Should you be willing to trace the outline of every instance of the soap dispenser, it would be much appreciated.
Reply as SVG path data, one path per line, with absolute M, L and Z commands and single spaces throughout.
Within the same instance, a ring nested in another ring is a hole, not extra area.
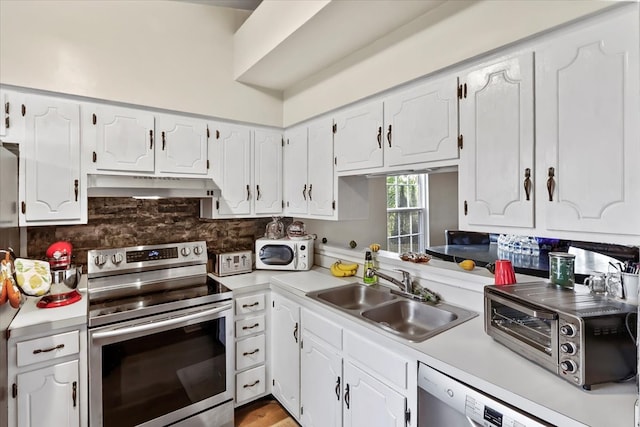
M 373 262 L 372 255 L 370 251 L 366 251 L 365 256 L 364 268 L 363 281 L 364 283 L 369 285 L 376 284 L 378 280 L 378 279 L 377 275 L 370 275 L 372 276 L 367 275 L 367 270 L 370 268 L 374 268 Z

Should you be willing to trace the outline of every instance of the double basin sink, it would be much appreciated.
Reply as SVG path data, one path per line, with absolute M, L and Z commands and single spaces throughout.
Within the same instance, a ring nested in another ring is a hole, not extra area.
M 354 283 L 334 288 L 308 293 L 307 296 L 322 303 L 332 306 L 344 312 L 369 322 L 393 334 L 412 342 L 420 342 L 475 317 L 477 313 L 444 303 L 433 305 L 416 301 L 390 292 L 388 288 L 379 285 L 369 286 L 358 283 Z

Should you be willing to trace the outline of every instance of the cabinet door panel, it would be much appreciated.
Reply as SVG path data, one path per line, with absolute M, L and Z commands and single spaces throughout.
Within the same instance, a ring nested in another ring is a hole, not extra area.
M 405 165 L 440 160 L 458 158 L 457 135 L 457 85 L 455 77 L 441 80 L 432 82 L 392 96 L 386 99 L 384 103 L 385 135 L 385 160 L 388 166 Z M 391 126 L 391 134 L 387 135 Z
M 221 182 L 222 194 L 219 211 L 220 214 L 250 214 L 252 193 L 251 186 L 251 142 L 249 129 L 239 126 L 221 125 L 219 142 L 220 146 L 220 160 L 218 164 L 221 169 Z
M 301 405 L 304 409 L 301 415 L 301 423 L 307 427 L 342 426 L 342 356 L 311 334 L 304 332 L 303 337 L 303 347 L 301 351 Z
M 272 393 L 285 408 L 297 419 L 300 414 L 300 358 L 299 349 L 300 325 L 299 306 L 288 299 L 274 293 L 272 297 L 273 304 L 272 308 L 271 351 L 272 374 L 273 384 Z
M 405 415 L 406 399 L 401 395 L 350 363 L 345 361 L 344 367 L 345 389 L 348 385 L 348 399 L 345 395 L 344 427 L 373 426 L 405 427 Z
M 179 116 L 159 116 L 157 130 L 160 138 L 156 143 L 160 145 L 156 148 L 158 168 L 158 172 L 194 174 L 207 174 L 207 131 L 206 122 Z
M 637 161 L 640 156 L 640 133 L 639 40 L 637 14 L 627 13 L 603 23 L 596 23 L 567 34 L 539 51 L 536 58 L 537 134 L 540 150 L 539 175 L 553 167 L 556 187 L 552 189 L 551 200 L 541 180 L 546 180 L 547 176 L 539 177 L 539 187 L 544 196 L 539 202 L 544 206 L 546 229 L 640 235 L 640 172 Z
M 25 217 L 26 221 L 46 221 L 73 220 L 81 218 L 80 171 L 80 110 L 78 104 L 53 99 L 36 97 L 28 97 L 26 101 L 25 130 L 25 143 L 21 148 L 21 159 L 24 166 L 25 181 L 24 185 L 26 208 Z
M 383 145 L 386 133 L 383 127 L 383 109 L 382 102 L 376 101 L 371 103 L 345 111 L 336 116 L 335 151 L 336 149 L 337 162 L 336 171 L 346 171 L 377 167 L 383 166 Z
M 285 135 L 284 160 L 284 188 L 285 208 L 288 215 L 301 214 L 307 214 L 308 210 L 307 189 L 308 185 L 307 178 L 307 158 L 308 152 L 307 147 L 307 138 L 308 134 L 306 125 L 305 126 L 289 129 Z
M 101 170 L 135 171 L 140 172 L 154 172 L 153 130 L 154 126 L 154 118 L 152 114 L 129 109 L 100 106 L 96 106 L 93 110 L 95 114 L 96 139 L 95 143 L 96 155 L 96 169 Z
M 282 212 L 282 134 L 275 132 L 260 131 L 256 130 L 254 134 L 255 170 L 255 194 L 255 214 L 276 214 Z
M 53 425 L 51 420 L 55 420 L 55 425 L 68 427 L 79 426 L 79 404 L 80 400 L 79 391 L 79 372 L 78 361 L 76 360 L 17 375 L 18 397 L 18 409 L 17 418 L 19 426 L 42 427 Z
M 323 120 L 309 124 L 308 155 L 308 177 L 309 186 L 307 191 L 309 207 L 309 213 L 313 215 L 324 216 L 331 216 L 335 213 L 333 209 L 334 193 L 333 150 L 333 140 L 331 130 L 331 120 Z
M 489 225 L 533 227 L 534 204 L 532 194 L 527 198 L 523 183 L 527 169 L 533 175 L 534 159 L 533 126 L 533 57 L 531 53 L 525 53 L 473 70 L 461 79 L 460 83 L 467 86 L 467 97 L 460 100 L 460 128 L 464 141 L 460 165 L 460 187 L 462 198 L 468 205 L 468 215 L 462 214 L 460 222 L 472 225 Z

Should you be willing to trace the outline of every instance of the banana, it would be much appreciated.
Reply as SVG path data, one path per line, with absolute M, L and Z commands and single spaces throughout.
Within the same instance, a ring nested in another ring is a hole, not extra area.
M 356 272 L 356 270 L 350 270 L 348 271 L 342 270 L 338 267 L 339 263 L 337 262 L 331 265 L 330 269 L 332 274 L 337 277 L 347 277 L 354 276 Z
M 336 264 L 337 268 L 343 271 L 352 271 L 357 270 L 359 264 L 355 263 L 351 263 L 347 264 L 342 262 L 343 261 L 338 261 L 334 264 Z
M 372 252 L 378 252 L 381 248 L 380 244 L 374 243 L 372 244 L 370 244 L 369 248 L 370 248 Z

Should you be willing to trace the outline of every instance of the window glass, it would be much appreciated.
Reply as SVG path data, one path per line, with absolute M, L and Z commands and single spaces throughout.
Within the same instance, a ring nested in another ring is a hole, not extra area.
M 393 252 L 420 252 L 424 250 L 424 225 L 426 217 L 425 194 L 425 175 L 414 174 L 410 175 L 389 176 L 386 181 L 387 187 L 387 250 Z

